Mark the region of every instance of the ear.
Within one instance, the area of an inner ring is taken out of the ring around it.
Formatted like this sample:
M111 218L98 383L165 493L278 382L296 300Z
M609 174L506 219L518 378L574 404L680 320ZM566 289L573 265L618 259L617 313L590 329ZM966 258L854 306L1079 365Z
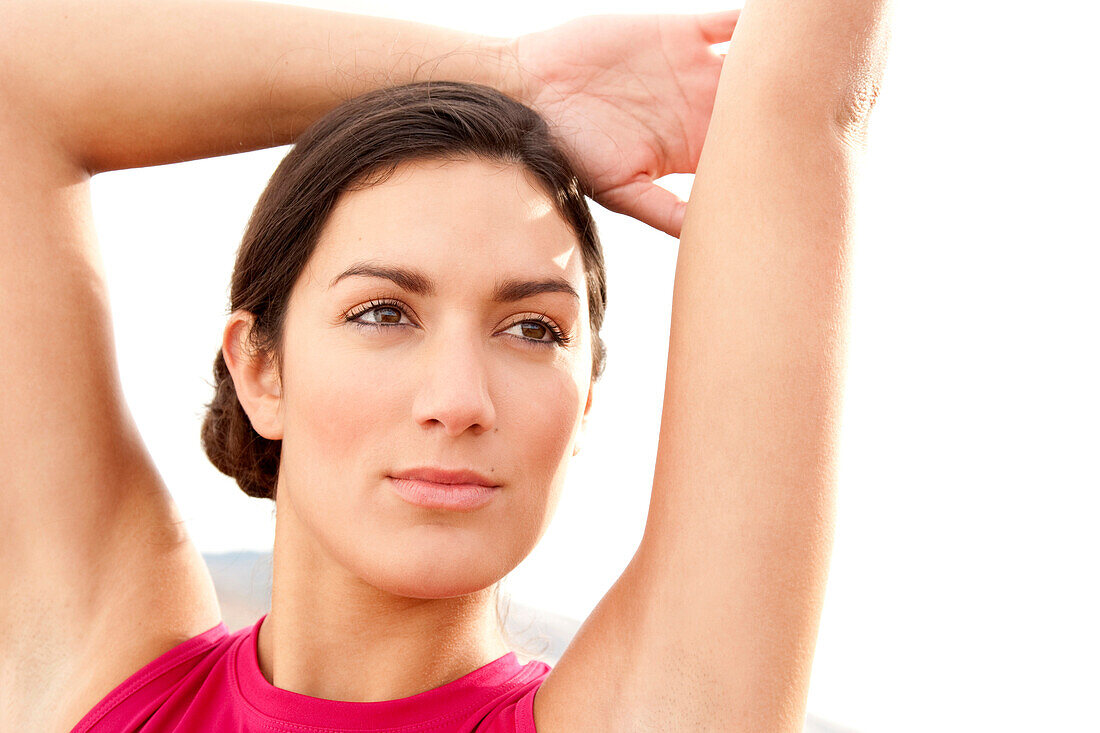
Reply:
M587 397L586 405L583 413L581 426L577 438L574 443L573 456L579 454L581 442L586 430L587 424L587 419L592 403L593 394L595 382L590 380L590 385Z
M237 396L255 431L264 438L271 440L283 439L281 387L273 361L255 353L248 343L248 337L254 322L254 314L241 310L231 313L223 334L222 353L232 377Z

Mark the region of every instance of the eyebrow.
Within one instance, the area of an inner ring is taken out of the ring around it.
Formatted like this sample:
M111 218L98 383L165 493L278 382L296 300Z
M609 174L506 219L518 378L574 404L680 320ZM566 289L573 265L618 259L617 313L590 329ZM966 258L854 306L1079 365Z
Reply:
M419 295L432 296L438 291L435 282L425 274L414 269L363 261L355 263L338 275L329 283L329 290L345 278L354 277L371 277L387 279L393 282L403 289ZM498 283L491 297L494 302L512 302L544 293L564 293L579 301L581 297L568 281L559 277L550 277L545 279L535 280L508 279Z

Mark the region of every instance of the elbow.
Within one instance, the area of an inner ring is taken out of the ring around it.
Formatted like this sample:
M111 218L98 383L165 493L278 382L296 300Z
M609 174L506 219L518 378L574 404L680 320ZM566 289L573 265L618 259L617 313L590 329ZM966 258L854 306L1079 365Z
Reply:
M854 86L835 107L832 121L835 130L842 141L854 147L865 148L871 113L878 100L881 89L881 79L877 76L871 76Z
M842 139L859 147L865 145L868 127L872 111L879 99L886 67L890 37L890 25L883 22L877 32L864 42L857 56L858 60L854 65L846 83L842 85L842 91L834 108L833 122Z

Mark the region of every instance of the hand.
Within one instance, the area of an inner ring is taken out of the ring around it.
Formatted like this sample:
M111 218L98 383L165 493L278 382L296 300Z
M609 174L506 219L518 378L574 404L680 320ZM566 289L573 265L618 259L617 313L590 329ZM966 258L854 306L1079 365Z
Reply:
M545 116L590 196L604 208L633 217L678 239L687 204L653 181L670 173L695 173L713 108L724 56L714 53L708 46L729 41L740 13L739 9L720 13L693 15L599 15L579 18L548 30L517 37L510 42L521 72L522 101Z

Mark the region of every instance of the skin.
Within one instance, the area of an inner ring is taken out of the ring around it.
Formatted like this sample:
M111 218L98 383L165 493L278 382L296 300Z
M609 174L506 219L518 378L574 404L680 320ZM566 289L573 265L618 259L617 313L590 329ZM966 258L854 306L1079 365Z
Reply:
M343 195L327 223L316 251L292 291L286 322L282 370L248 352L241 340L252 320L246 312L234 312L226 327L222 346L242 404L260 435L284 441L277 489L272 608L259 633L259 667L273 686L332 700L373 701L407 697L452 681L509 652L496 630L494 585L529 555L549 525L591 404L591 337L581 250L574 234L536 184L519 166L471 160L407 163L385 184ZM408 504L391 489L388 474L425 465L475 469L501 485L491 503L472 512L432 510ZM332 278L354 263L367 259L420 270L438 284L434 296L414 294L381 277L350 277L329 288ZM538 279L555 276L567 279L579 295L543 293L512 303L494 303L489 293L504 278ZM388 304L358 316L359 322L401 322L374 330L349 323L346 315L381 297L402 302L403 315ZM528 321L541 313L574 339L570 346L554 345L551 333Z
M886 0L812 0L798 4L751 2L731 39L733 16L619 17L550 31L561 35L489 46L418 25L251 3L22 2L0 4L0 382L9 385L0 411L0 730L66 730L140 666L211 627L221 616L208 571L123 399L106 288L91 215L90 177L98 172L284 145L340 100L412 73L501 84L546 51L519 95L543 113L581 171L587 190L612 211L629 214L680 238L660 436L645 534L630 564L584 623L532 701L538 731L746 730L770 733L801 731L833 533L836 451L855 146L865 131L887 48ZM302 320L317 340L292 344L294 361L283 386L269 375L249 382L247 360L237 361L237 385L261 433L285 435L299 476L314 465L335 483L297 482L289 471L284 490L298 516L278 529L275 612L289 630L305 628L283 598L315 594L343 571L377 593L328 595L325 608L309 609L326 643L295 652L275 625L260 654L271 680L328 660L338 637L322 624L330 614L345 638L338 660L355 670L362 650L375 651L401 578L406 591L444 593L401 596L440 609L462 587L496 575L475 562L478 542L507 539L495 525L482 531L414 518L402 526L392 513L370 515L391 540L377 564L364 569L358 545L372 538L345 528L367 520L355 505L378 498L380 475L414 446L424 456L482 460L528 492L561 476L538 456L498 451L469 407L467 433L447 434L445 402L417 400L423 384L407 382L405 370L381 372L388 395L406 390L403 413L378 411L391 430L375 441L360 440L356 462L343 431L319 452L318 432L301 420L311 373L299 368L313 349L346 366L360 366L372 350L353 339L332 347L336 324ZM462 300L451 285L450 309L426 309L424 339L390 349L394 356L426 348L462 380L481 373L494 424L520 444L516 403L555 391L529 377L536 363L515 357L509 371L488 315ZM448 241L487 248L500 217L483 215L476 237L463 224L469 208L436 227L439 261L453 259ZM365 400L346 370L321 395L341 409L334 417L366 431L364 413L347 408ZM688 215L681 202L636 187L673 172L696 173ZM443 680L369 688L382 675L377 655L361 654L365 698L400 696ZM508 518L535 537L556 489L524 494L526 509ZM455 542L435 576L423 572L425 547ZM348 513L317 520L321 488ZM460 639L417 614L414 633ZM423 662L423 647L394 641L412 668ZM450 662L471 655L459 642L434 652ZM511 46L516 72L500 78L500 53ZM733 41L722 65L703 46ZM299 677L335 689L323 670ZM365 607L373 616L351 618L338 612ZM438 616L465 629L454 609Z

